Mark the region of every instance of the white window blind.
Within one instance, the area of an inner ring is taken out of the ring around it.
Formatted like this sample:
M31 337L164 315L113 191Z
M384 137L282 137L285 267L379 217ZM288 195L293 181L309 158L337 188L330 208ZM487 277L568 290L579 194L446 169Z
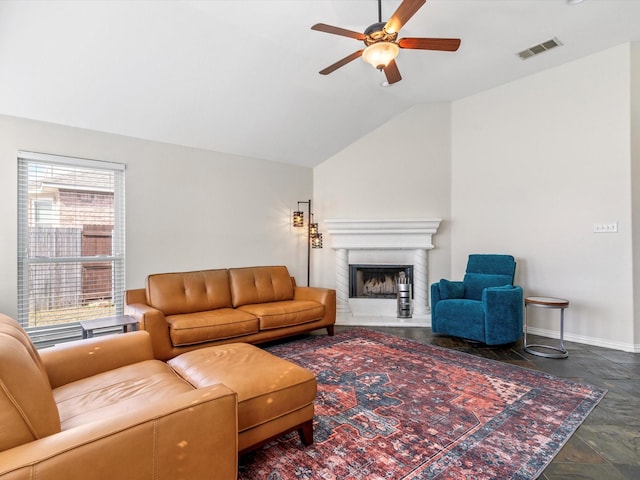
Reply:
M122 314L125 271L124 200L124 165L120 164L20 151L18 159L18 321L31 332L33 328L54 329L81 320Z

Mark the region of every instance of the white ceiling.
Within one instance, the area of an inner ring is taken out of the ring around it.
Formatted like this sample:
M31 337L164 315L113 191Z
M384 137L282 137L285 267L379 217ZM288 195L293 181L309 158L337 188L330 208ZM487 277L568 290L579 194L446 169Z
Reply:
M0 1L0 113L15 116L305 166L315 166L397 114L418 103L455 100L625 42L640 40L640 0L588 0L572 6L565 0L429 0L401 30L399 37L455 37L463 39L458 53L402 50L396 61L404 80L390 87L381 86L385 76L358 59L327 76L318 75L318 71L362 47L358 40L309 30L318 21L360 32L377 20L377 0L85 1ZM557 36L564 45L522 62L516 52ZM385 22L400 4L400 0L382 0L382 17Z

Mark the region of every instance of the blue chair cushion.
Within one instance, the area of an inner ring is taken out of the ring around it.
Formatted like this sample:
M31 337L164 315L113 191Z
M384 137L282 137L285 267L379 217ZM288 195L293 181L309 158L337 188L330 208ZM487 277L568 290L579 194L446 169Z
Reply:
M513 278L515 271L516 263L514 257L510 255L496 254L470 254L468 260L466 273L488 273L493 274L508 275Z
M440 299L444 300L447 299L460 299L464 298L464 283L457 281L450 281L445 279L441 279L439 283Z
M468 300L446 300L438 302L436 306L435 323L432 318L434 332L441 333L484 342L485 336L485 326L483 306L482 301Z
M466 273L463 281L465 298L478 301L482 300L482 293L485 288L490 287L498 287L512 284L512 277L509 275L504 275L473 273Z

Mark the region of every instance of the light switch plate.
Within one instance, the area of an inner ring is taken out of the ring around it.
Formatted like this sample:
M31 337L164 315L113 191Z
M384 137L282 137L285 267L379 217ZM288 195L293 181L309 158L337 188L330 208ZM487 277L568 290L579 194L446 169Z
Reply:
M596 233L617 233L618 229L617 221L612 223L594 223L593 226L593 232Z

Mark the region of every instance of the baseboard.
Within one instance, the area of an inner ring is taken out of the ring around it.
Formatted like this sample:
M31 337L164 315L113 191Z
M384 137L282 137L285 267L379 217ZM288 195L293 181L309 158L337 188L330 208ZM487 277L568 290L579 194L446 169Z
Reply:
M640 353L640 345L630 343L614 342L609 340L573 334L565 332L564 335L564 340L567 341L606 348L633 353ZM528 327L528 333L538 335L549 338L559 339L559 332L556 330L550 330L534 327Z
M415 316L411 318L398 318L394 316L382 316L342 314L339 313L336 320L336 325L343 326L367 326L390 327L408 327L431 328L431 315ZM640 345L631 343L614 342L609 340L573 334L565 332L564 339L566 341L623 351L633 353L640 353ZM559 339L559 332L556 330L550 330L534 327L528 327L528 333L554 339Z

